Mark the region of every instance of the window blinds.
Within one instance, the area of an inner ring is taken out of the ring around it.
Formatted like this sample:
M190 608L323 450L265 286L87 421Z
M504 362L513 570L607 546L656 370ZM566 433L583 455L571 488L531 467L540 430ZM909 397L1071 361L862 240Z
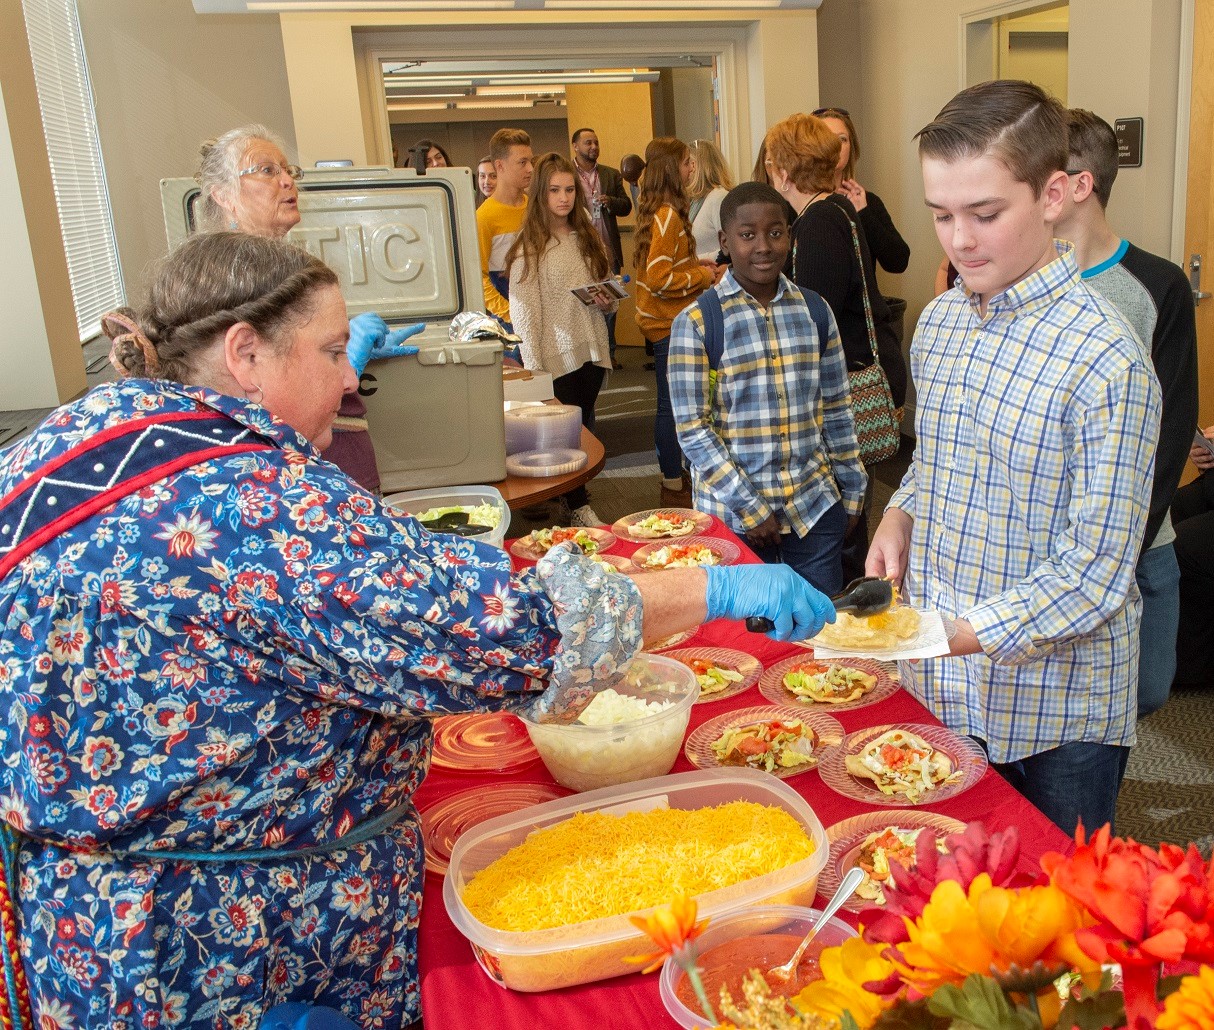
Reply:
M36 83L81 342L99 334L101 315L125 302L125 298L100 147L91 87L81 37L75 0L22 0Z

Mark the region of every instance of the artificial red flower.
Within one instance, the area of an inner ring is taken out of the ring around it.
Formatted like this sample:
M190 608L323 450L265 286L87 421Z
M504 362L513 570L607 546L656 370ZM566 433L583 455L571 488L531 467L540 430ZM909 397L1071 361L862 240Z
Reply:
M1153 1026L1159 1011L1156 990L1161 962L1176 962L1183 958L1207 960L1214 956L1214 911L1211 906L1211 874L1193 844L1187 850L1163 843L1158 851L1129 839L1113 837L1107 824L1086 841L1082 825L1076 830L1076 849L1069 858L1053 852L1042 857L1041 864L1054 884L1085 907L1095 924L1076 932L1076 940L1085 953L1097 961L1121 964L1128 1027Z

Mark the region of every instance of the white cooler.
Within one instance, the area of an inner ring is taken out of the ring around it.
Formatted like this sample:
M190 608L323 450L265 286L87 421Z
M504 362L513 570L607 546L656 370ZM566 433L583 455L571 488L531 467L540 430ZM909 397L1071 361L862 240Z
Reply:
M301 222L287 237L327 262L337 274L351 316L373 310L394 327L424 321L428 329L408 341L420 347L419 355L371 361L360 382L384 493L440 486L494 482L506 477L503 417L502 348L498 340L456 344L448 338L449 321L459 312L484 308L476 233L472 175L467 168L430 169L423 177L411 170L379 168L308 169L299 184ZM176 245L195 229L194 208L201 190L192 178L161 180L162 202L170 247Z

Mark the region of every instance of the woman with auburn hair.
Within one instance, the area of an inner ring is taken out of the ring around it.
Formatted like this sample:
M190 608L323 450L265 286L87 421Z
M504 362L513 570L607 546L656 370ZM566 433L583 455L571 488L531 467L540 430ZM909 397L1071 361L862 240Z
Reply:
M687 145L674 137L654 138L646 148L645 165L638 198L635 243L637 276L636 321L646 339L652 344L657 382L657 410L654 423L655 443L661 475L660 505L671 507L690 507L691 501L690 484L684 474L667 379L667 366L671 327L674 317L717 281L724 268L711 260L699 261L694 250L687 189L695 172L695 162Z
M901 408L906 394L907 370L898 341L889 325L888 307L877 289L875 270L863 228L849 199L834 190L841 147L840 139L821 118L798 113L774 125L767 134L767 163L773 184L791 204L796 215L791 228L793 245L785 272L797 285L821 294L835 316L849 371L865 368L873 363L873 350L868 328L871 319L881 365L888 379L895 406ZM867 543L866 513L850 524L843 555L845 581L863 575ZM864 510L871 502L871 475Z
M700 260L715 260L721 249L719 238L721 201L736 184L721 152L715 143L707 140L695 140L692 145L695 172L688 191L691 202L690 212L697 253Z
M604 242L591 220L581 179L571 161L557 152L542 156L536 165L522 228L504 258L509 277L512 324L520 339L524 367L551 373L557 400L581 408L583 425L592 431L595 424L595 403L607 370L612 368L605 314L614 310L617 304L603 294L595 294L595 307L586 307L570 288L603 281L611 274L611 264ZM577 526L598 526L602 521L590 506L584 484L561 497L569 510L568 523Z
M860 145L854 124L847 110L840 108L829 107L816 110L813 115L821 118L840 140L841 150L835 173L835 190L851 202L858 215L874 259L885 271L896 274L904 272L908 266L910 254L909 246L898 231L880 197L862 186L855 180L855 165L860 155Z

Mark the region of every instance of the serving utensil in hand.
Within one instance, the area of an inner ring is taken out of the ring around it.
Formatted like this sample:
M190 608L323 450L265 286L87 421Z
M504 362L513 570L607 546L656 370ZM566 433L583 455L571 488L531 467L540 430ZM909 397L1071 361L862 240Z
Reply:
M864 878L864 872L858 867L853 867L844 877L838 888L821 914L818 920L805 936L788 962L770 969L767 974L768 977L787 982L795 972L807 947L815 938L820 930L851 896L856 890Z
M878 577L861 577L850 582L843 592L831 598L836 612L848 611L859 617L871 616L886 611L892 606L894 599L894 587L892 581ZM774 622L764 617L753 616L746 619L746 628L752 632L770 632L774 627Z

